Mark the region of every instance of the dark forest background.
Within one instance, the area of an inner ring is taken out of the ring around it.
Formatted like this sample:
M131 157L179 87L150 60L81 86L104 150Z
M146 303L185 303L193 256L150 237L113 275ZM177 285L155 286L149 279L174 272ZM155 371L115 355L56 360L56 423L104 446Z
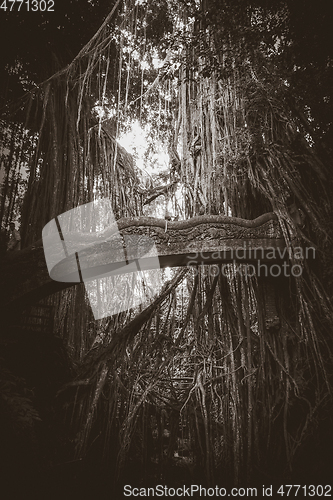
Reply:
M199 215L223 215L253 219L266 212L276 212L290 250L309 243L317 249L315 262L303 262L303 275L269 282L237 276L230 265L229 277L212 277L203 266L197 270L175 268L163 275L164 291L150 304L95 322L82 284L72 287L12 313L1 312L0 369L0 496L5 499L34 495L46 498L123 498L123 484L139 486L196 484L245 487L266 484L330 484L333 469L332 358L332 178L333 100L332 14L326 1L159 0L155 1L55 0L54 12L10 11L9 1L0 7L0 175L1 265L5 266L8 223L14 219L20 229L23 249L41 238L42 227L55 216L99 197L109 197L116 218L159 214L168 202L172 216L182 220ZM137 119L147 134L146 163L152 165L162 148L169 155L168 169L143 170L117 140ZM305 216L304 227L296 227L289 212L290 199Z

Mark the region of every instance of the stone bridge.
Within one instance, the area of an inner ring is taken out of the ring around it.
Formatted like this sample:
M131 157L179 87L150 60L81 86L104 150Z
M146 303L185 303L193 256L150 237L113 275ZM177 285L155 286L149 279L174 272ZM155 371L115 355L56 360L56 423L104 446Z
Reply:
M108 273L117 274L137 270L205 264L219 264L233 261L255 263L259 261L272 263L282 259L285 244L280 226L275 213L266 213L253 220L221 216L203 216L181 221L167 222L163 219L144 217L122 218L101 233L74 234L73 242L62 241L52 249L54 265L48 270L42 239L29 247L17 252L7 253L1 264L1 307L4 312L30 304L48 295L77 284L82 280L82 273L88 280ZM68 248L74 249L64 257L63 252L58 249L60 244L66 243Z

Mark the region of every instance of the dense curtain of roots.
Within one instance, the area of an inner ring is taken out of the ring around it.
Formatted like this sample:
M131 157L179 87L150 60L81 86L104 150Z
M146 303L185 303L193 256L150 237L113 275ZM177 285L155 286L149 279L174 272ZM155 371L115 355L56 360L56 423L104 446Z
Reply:
M330 232L327 222L330 212L328 171L324 160L305 136L309 131L282 98L286 89L281 82L274 86L251 61L227 63L223 54L217 51L215 35L199 23L193 23L179 6L173 33L183 30L184 44L171 44L168 63L175 66L158 77L139 101L158 108L163 117L170 116L168 138L171 161L170 182L178 182L182 193L180 218L187 218L201 214L220 214L252 219L267 211L277 213L290 254L290 263L302 266L301 276L266 278L246 275L245 268L230 264L224 268L206 266L173 272L158 298L144 309L139 308L95 323L81 287L70 289L50 299L57 306L56 329L66 342L76 368L75 378L62 394L68 396L66 419L73 424L77 456L82 458L93 445L117 465L118 475L135 459L146 473L153 468L163 478L170 464L182 465L192 479L198 474L209 483L231 478L240 484L257 474L274 476L273 468L291 470L298 452L319 421L319 413L331 400L332 376L332 307L318 266L296 256L296 248L314 246L317 260L325 264ZM54 216L97 197L110 197L116 218L142 214L142 188L131 158L117 143L113 132L92 115L91 91L105 87L92 81L99 61L108 66L111 38L106 24L68 69L37 88L26 102L26 128L8 124L4 133L11 152L6 157L4 190L12 190L6 206L1 206L3 221L8 221L15 194L16 166L24 160L30 168L22 211L22 234L26 245L40 238L42 227ZM120 42L118 66L112 67L124 92L116 95L119 122L121 108L127 101L132 75L124 46ZM142 24L147 13L128 2L117 24L135 39L137 22ZM306 215L304 228L296 227L286 207L290 196ZM126 79L120 67L127 59ZM212 58L218 63L206 72ZM27 148L26 130L32 130ZM233 46L225 48L225 54L232 53Z

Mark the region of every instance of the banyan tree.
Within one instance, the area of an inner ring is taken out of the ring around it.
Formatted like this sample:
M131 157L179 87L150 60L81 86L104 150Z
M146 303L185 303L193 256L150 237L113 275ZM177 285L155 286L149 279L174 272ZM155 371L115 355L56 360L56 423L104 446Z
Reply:
M297 1L269 5L258 1L117 1L93 37L68 65L34 86L18 101L9 103L2 115L2 182L1 215L4 228L12 218L19 220L23 248L29 248L41 238L43 227L54 217L93 200L108 199L116 219L165 216L165 235L177 223L199 217L211 224L220 217L252 220L271 211L284 241L288 267L277 266L274 274L248 273L247 263L229 262L159 269L162 289L146 303L95 321L82 283L17 308L28 317L47 308L52 311L52 330L47 333L61 343L67 371L51 403L52 415L38 410L31 395L28 424L33 428L41 417L61 437L49 452L48 477L68 477L75 466L75 482L121 488L124 483L139 486L197 484L226 487L268 484L328 483L332 468L332 261L330 247L332 239L331 123L322 111L329 112L331 104L332 59L328 53L325 60L314 63L301 46L315 40L314 31L308 31L309 42L297 22ZM120 143L120 139L136 120L147 135L149 144L143 169ZM23 323L14 327L13 314L5 321L6 337L30 333ZM149 161L163 152L169 165L147 172ZM4 408L15 419L9 387L3 386ZM300 18L309 23L312 11L306 2ZM3 265L13 257L4 254Z

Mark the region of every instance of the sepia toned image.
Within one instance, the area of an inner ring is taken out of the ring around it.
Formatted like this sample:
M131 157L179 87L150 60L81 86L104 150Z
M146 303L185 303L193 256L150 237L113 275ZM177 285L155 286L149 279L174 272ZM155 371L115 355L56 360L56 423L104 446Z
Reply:
M289 0L0 0L0 499L77 499L118 500L135 497L214 498L332 497L333 457L333 58L332 10L327 1Z

